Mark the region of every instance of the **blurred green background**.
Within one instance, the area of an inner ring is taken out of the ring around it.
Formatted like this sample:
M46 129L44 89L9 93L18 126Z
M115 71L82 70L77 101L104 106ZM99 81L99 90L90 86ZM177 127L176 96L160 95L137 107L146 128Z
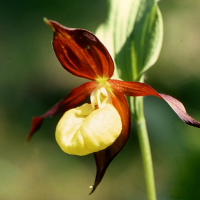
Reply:
M106 18L106 0L56 0L44 0L24 1L9 0L1 1L0 12L1 27L0 32L0 108L0 200L25 200L29 199L60 200L66 199L73 200L85 199L96 200L108 199L123 200L142 200L146 198L146 191L140 151L136 132L133 128L129 141L125 147L110 165L103 180L93 195L88 195L90 191L89 186L93 184L96 171L93 155L81 157L67 155L60 150L54 139L54 132L59 116L46 120L41 130L34 136L29 144L25 142L31 123L32 117L43 113L55 103L66 95L70 89L82 83L86 80L72 76L62 68L55 56L51 45L52 31L43 21L43 17L55 20L67 26L87 29L94 32L100 23ZM200 121L200 25L200 2L196 0L161 0L159 4L164 19L164 39L162 51L158 61L154 67L150 69L146 75L146 82L160 92L172 95L183 102L189 114ZM200 200L200 130L183 124L164 101L153 97L145 97L145 111L152 151L158 200Z

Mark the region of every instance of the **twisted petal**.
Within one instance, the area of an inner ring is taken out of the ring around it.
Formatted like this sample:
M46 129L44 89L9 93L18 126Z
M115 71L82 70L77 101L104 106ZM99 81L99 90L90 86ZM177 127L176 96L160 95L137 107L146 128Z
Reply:
M95 35L88 31L80 29L74 29L65 27L54 21L49 20L45 19L45 22L50 25L54 32L53 45L55 53L58 59L64 68L71 73L77 76L85 78L92 80L98 79L100 77L109 79L113 75L114 67L113 61L108 51Z
M39 129L42 124L43 120L47 117L53 116L54 115L58 113L63 113L68 110L72 108L83 101L89 96L96 86L96 82L88 82L78 87L73 89L66 97L57 103L45 113L43 115L39 116L33 118L32 122L31 129L27 138L27 140L31 140L30 139L35 132Z
M146 84L137 82L129 82L114 80L109 80L109 82L111 85L111 86L113 89L123 93L126 95L131 96L144 96L151 95L156 96L166 101L169 105L174 111L182 121L189 125L200 128L200 122L197 121L187 114L186 110L182 103L176 99L168 95L159 93L156 91L150 86Z
M112 103L117 110L121 117L122 123L122 130L120 135L113 144L104 150L94 153L96 163L97 171L94 185L92 186L92 190L90 194L94 192L96 188L101 181L104 175L106 170L110 163L113 159L125 145L129 135L130 129L130 115L128 103L126 98L122 93L115 91L111 97L112 99Z
M197 121L187 114L186 110L182 103L176 99L168 95L159 93L159 94L170 106L179 117L179 118L187 124L192 126L200 128L200 122Z

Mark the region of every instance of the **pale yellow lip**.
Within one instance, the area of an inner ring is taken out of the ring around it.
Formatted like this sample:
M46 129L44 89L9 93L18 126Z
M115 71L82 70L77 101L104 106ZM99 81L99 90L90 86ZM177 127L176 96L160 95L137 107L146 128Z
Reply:
M70 110L66 112L60 120L56 128L56 140L60 147L65 153L82 156L102 150L113 144L120 134L122 129L122 125L121 118L118 112L112 104L110 96L108 91L103 87L101 87L94 90L91 95L91 104L84 104L81 106Z

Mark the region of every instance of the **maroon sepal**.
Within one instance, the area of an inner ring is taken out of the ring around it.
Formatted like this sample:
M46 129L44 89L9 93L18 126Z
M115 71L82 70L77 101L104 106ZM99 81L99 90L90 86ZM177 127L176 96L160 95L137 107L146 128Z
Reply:
M45 20L46 23L51 26L54 32L53 45L55 53L58 59L64 68L72 74L81 77L86 78L91 80L95 80L99 78L105 78L109 79L113 75L114 69L114 64L112 59L108 51L95 35L88 31L82 29L68 28L54 21L49 20Z
M95 82L87 82L80 86L75 88L63 99L57 103L45 113L43 115L39 116L33 118L31 128L27 139L28 142L32 136L41 126L44 119L48 117L52 116L58 113L63 113L72 108L83 101L89 96L96 86L98 84Z
M97 170L96 175L95 181L91 192L90 194L92 194L101 181L104 175L106 170L110 163L113 159L121 150L124 146L125 145L129 135L130 129L130 113L128 103L126 97L121 93L113 91L114 92L112 96L111 97L112 99L112 103L117 110L121 117L122 123L122 131L120 135L113 144L104 150L94 153Z
M168 95L159 93L150 86L144 83L134 82L130 82L115 80L109 80L111 87L120 92L124 93L125 95L132 96L144 96L151 95L156 96L166 101L169 105L174 111L182 121L189 125L200 128L200 122L197 121L187 114L186 110L182 103L176 99Z

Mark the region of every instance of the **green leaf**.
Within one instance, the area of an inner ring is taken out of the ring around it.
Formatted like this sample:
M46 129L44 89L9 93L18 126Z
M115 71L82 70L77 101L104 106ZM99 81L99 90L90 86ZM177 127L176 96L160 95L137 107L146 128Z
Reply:
M108 17L105 23L100 25L97 31L97 35L104 44L105 44L114 60L116 68L114 76L116 78L120 78L127 81L132 81L139 80L142 74L152 66L156 61L159 55L162 44L163 34L163 25L162 18L161 14L157 5L157 1L153 0L109 0L109 9Z

